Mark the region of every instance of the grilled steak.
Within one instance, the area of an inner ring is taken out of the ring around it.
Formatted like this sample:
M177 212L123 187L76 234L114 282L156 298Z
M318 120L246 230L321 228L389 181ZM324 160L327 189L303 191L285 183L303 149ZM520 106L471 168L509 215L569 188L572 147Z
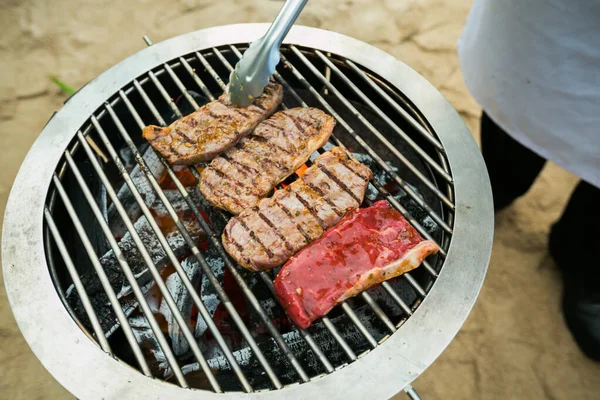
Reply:
M270 198L262 199L257 206L243 212L229 221L224 230L222 238L225 249L243 267L255 271L267 270L282 265L294 254L309 243L319 238L325 230L337 223L347 211L357 207L361 204L372 173L367 167L350 158L341 147L336 147L316 158L314 165L307 169L304 175L283 190L279 190Z
M169 127L160 127L152 125L145 127L143 131L143 136L169 163L190 165L210 160L220 153L234 146L240 139L248 134L262 121L270 116L282 102L283 90L281 85L271 82L265 88L264 93L260 96L248 107L235 107L227 98L226 94L200 108L196 111L174 122Z
M369 208L352 210L334 227L330 229L318 240L303 249L290 259L282 268L274 281L275 292L286 312L298 327L306 328L316 319L326 314L337 304L375 285L409 271L419 266L426 257L438 251L439 247L432 241L423 239L398 211L392 208L385 200L377 202Z
M240 140L236 146L214 159L201 175L200 190L204 197L215 206L225 209L237 215L244 210L256 206L261 199L268 195L275 186L289 176L307 161L312 153L325 144L329 138L335 125L335 120L320 110L313 108L296 108L276 113L268 119L260 123L253 133Z

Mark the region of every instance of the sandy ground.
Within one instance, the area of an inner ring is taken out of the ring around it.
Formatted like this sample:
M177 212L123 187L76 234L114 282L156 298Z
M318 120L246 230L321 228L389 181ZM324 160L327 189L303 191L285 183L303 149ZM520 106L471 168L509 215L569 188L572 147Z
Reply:
M577 179L554 165L548 165L530 193L496 217L496 233L489 273L476 306L457 338L434 364L413 384L425 399L568 399L593 399L600 390L600 366L587 360L578 350L565 327L560 312L561 285L555 267L547 254L546 239L550 224L558 217ZM65 98L47 79L53 73L76 89L111 66L143 47L142 34L148 34L155 42L203 27L239 22L270 21L281 5L280 1L141 0L124 2L100 0L28 1L0 0L0 22L4 28L0 38L0 146L3 150L0 162L0 223L12 181L24 156L53 111L59 109ZM470 5L470 0L364 0L346 1L312 0L300 18L300 23L344 33L382 48L410 65L434 84L454 105L477 138L479 108L467 92L458 66L455 45ZM8 305L4 291L0 289L0 399L59 399L71 397L46 371L33 355L19 333Z

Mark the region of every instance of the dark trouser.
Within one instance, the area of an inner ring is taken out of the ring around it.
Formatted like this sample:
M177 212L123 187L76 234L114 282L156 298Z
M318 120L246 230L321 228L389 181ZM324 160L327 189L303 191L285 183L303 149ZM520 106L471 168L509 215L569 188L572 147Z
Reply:
M580 181L573 193L560 219L553 225L549 241L550 253L568 279L572 278L581 283L586 289L600 294L600 189L584 181ZM509 205L516 199L527 192L545 164L546 160L513 139L490 119L484 112L481 119L481 135L482 151L491 181L495 209L499 210Z

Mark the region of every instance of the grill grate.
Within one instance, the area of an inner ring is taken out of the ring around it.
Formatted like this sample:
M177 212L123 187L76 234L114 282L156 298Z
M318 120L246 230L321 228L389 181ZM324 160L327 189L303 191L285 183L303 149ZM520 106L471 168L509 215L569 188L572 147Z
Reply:
M130 316L137 307L164 359L164 368L181 387L196 387L215 391L279 389L288 384L308 381L355 361L396 332L417 308L437 278L452 235L453 213L453 182L441 144L404 95L391 89L385 81L347 59L291 45L282 48L282 61L274 78L285 86L284 107L316 105L335 117L338 125L330 142L362 156L382 172L370 184L372 193L386 199L404 215L423 236L440 244L441 252L425 261L422 268L382 284L382 291L370 290L344 303L308 330L292 328L283 332L265 307L265 297L275 301L271 273L262 272L250 278L229 259L221 246L218 228L229 217L195 198L185 177L200 178L195 166L187 172L173 168L158 155L158 162L201 231L201 241L178 209L178 205L161 186L163 176L154 176L140 131L150 122L165 126L221 94L229 72L248 44L200 50L163 64L125 86L94 113L78 133L55 174L45 213L47 258L59 295L83 330L91 329L102 350L139 368L145 376L158 377L156 366L144 350L149 338L140 339ZM171 266L199 314L235 379L223 379L193 330L162 273ZM259 369L250 374L240 360L244 347L234 344L215 322L186 265L197 265L215 293ZM189 348L187 360L174 353L173 338L165 336L163 320L147 299L151 290L158 290ZM115 236L106 208L98 198L105 193L127 232L147 272L135 270ZM128 298L115 290L101 257L107 249L112 253L132 293ZM163 207L185 249L186 259L172 247L172 232L167 233L147 201L150 192ZM101 325L102 313L93 296L105 294L124 340L113 339L119 333L107 332ZM149 248L130 210L136 207L147 222L148 230L164 253L162 265L156 261L155 249ZM211 250L237 286L229 289L215 273ZM393 315L380 303L385 295L404 315ZM252 311L247 314L237 307L240 288ZM249 324L255 316L268 334L259 335ZM288 338L295 332L301 339L302 357ZM136 175L123 155L123 148L131 154L138 170ZM103 165L89 139L112 161ZM93 290L84 276L91 271L100 284ZM124 184L130 197L125 201L119 188ZM306 353L320 365L307 366ZM276 344L265 350L266 336ZM79 298L82 308L73 307L74 298ZM258 285L267 289L259 294ZM141 190L140 182L150 188Z

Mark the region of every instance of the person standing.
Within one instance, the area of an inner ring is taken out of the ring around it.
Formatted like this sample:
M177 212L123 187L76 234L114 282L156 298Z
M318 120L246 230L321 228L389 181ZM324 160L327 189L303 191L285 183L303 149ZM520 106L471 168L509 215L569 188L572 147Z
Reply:
M564 284L562 307L566 323L580 349L593 360L600 361L600 244L600 0L475 0L458 43L459 61L468 89L483 109L481 120L481 148L491 181L495 211L502 210L528 191L548 159L581 178L559 220L552 226L549 238L549 252L561 271Z

